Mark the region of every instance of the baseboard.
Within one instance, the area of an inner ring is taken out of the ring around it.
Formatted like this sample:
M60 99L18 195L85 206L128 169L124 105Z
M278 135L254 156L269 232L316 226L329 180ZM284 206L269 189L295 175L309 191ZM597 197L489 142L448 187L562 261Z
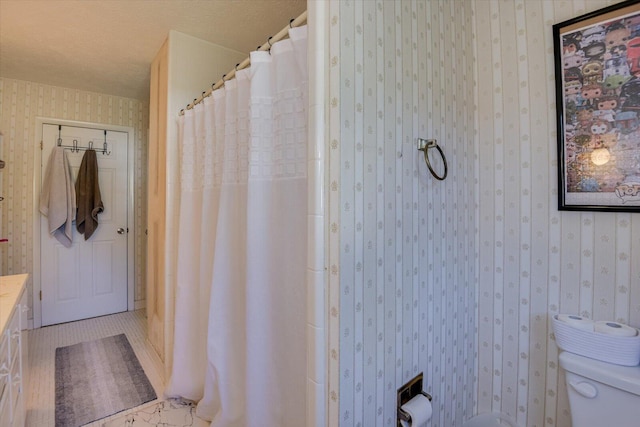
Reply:
M146 300L138 300L134 302L134 310L137 310L146 308Z

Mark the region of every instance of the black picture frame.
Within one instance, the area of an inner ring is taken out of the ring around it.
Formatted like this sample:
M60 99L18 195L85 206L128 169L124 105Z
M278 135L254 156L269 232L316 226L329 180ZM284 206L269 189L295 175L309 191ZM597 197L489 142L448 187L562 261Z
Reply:
M629 0L553 25L555 67L558 165L558 210L627 212L640 212L640 0Z

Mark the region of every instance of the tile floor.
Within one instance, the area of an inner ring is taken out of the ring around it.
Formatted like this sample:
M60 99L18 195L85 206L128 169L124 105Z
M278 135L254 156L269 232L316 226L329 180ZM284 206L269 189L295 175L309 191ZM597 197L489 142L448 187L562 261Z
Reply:
M47 327L28 331L28 372L25 407L27 414L26 427L53 427L55 423L55 386L54 382L55 362L55 348L97 339L122 333L126 334L143 368L158 396L162 399L164 389L161 362L146 340L146 320L143 310L139 310ZM191 413L190 405L157 405L159 401L146 404L87 425L89 427L101 427L106 423L113 427L127 425L128 415L138 412L143 415L148 408L157 406L179 411ZM164 425L151 423L150 425Z
M195 414L196 406L193 402L176 399L169 399L164 401L143 405L132 412L124 415L116 419L105 422L104 427L205 427L210 424L198 418Z

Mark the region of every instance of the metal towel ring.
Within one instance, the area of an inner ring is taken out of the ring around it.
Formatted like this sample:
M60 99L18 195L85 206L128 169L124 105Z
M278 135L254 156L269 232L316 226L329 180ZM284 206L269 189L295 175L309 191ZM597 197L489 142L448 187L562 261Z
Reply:
M418 150L423 151L426 164L430 172L435 178L439 180L443 180L447 177L448 169L446 158L443 151L435 139L426 139L418 138ZM436 173L432 167L429 159L428 152L430 148L436 148L438 151L443 161L444 165L444 172L442 176L440 176Z

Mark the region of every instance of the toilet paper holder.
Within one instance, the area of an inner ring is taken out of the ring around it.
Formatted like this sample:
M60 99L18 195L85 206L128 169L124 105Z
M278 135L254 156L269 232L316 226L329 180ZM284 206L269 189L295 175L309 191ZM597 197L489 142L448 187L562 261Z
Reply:
M420 394L424 395L430 402L432 400L432 396L422 390L423 386L423 373L420 373L415 377L404 385L398 389L397 400L397 415L398 413L397 427L401 427L401 421L406 421L407 423L411 423L411 416L401 408L414 397Z

